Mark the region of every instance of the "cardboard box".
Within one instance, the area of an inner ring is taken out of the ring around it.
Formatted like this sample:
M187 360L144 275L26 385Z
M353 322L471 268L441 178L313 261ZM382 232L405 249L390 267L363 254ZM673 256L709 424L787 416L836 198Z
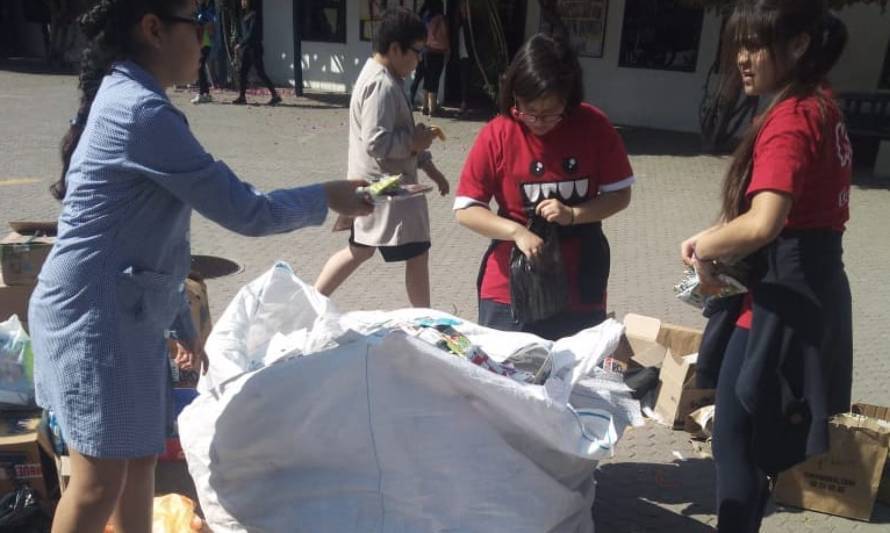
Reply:
M829 425L830 452L814 457L780 474L774 492L774 497L777 503L859 520L870 520L887 462L890 445L890 424L886 420L850 413L833 416Z
M6 412L0 419L0 495L14 491L17 483L23 482L27 484L47 502L55 490L56 482L55 468L52 461L52 448L47 437L40 429L40 417L30 413Z
M189 278L185 283L193 322L197 331L201 346L203 346L212 330L212 323L210 315L206 284L200 280ZM197 384L199 373L193 370L188 371L180 369L173 361L176 354L175 343L170 342L170 349L171 365L175 387L183 388L188 387L194 388Z
M0 283L0 321L4 321L14 314L18 316L27 332L28 328L27 320L28 318L28 304L35 286L6 286Z
M24 235L13 232L0 241L0 277L5 286L31 286L36 284L38 275L55 241L55 237Z
M697 353L681 355L668 350L659 375L660 383L656 399L655 412L664 423L676 429L685 428L687 416L702 407L714 404L716 393L715 389L698 389L694 387Z
M628 314L624 317L625 333L615 353L604 361L604 369L621 372L640 367L660 367L659 380L655 410L664 423L678 429L684 428L687 415L700 408L714 403L715 393L713 389L694 389L695 356L701 342L702 330L664 323L656 318L634 314Z

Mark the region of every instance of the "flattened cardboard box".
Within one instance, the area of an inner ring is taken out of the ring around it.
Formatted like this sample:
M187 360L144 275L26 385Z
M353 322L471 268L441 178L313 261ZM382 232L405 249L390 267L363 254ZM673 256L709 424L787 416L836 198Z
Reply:
M853 414L842 414L832 418L829 425L830 449L828 453L814 457L780 474L774 494L777 503L859 520L870 520L887 460L890 441L890 424L877 418Z
M55 237L40 237L24 235L13 232L0 241L0 277L5 286L30 286L36 284L38 275L55 241Z
M22 482L27 484L47 502L54 488L56 476L51 458L51 446L46 437L40 430L40 418L11 412L0 415L0 495L14 491L17 483Z

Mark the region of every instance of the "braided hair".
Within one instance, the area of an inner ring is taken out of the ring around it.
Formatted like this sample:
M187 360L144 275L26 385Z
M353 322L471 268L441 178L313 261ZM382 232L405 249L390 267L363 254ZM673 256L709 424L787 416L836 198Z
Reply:
M76 115L71 121L70 126L61 143L62 172L59 180L50 186L50 193L58 200L63 200L66 193L66 175L69 169L71 157L78 144L87 121L93 101L104 77L109 71L113 63L133 56L135 52L130 35L131 30L147 13L167 14L186 0L100 0L79 19L81 29L88 42L82 54L79 79L80 101Z

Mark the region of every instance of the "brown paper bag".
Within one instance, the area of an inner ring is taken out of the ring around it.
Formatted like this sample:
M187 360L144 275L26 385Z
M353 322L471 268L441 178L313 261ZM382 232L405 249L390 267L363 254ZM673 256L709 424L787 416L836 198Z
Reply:
M779 475L774 495L777 503L865 521L870 520L887 457L888 444L890 440L890 427L878 420L853 414L842 414L832 418L830 424L830 451L826 454L815 457Z

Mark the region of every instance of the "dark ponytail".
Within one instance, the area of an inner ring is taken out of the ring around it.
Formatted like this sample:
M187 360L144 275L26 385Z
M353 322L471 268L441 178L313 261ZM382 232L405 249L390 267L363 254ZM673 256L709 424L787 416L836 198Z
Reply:
M147 13L167 14L184 0L101 0L79 19L81 30L89 42L82 54L79 81L79 88L81 92L79 107L61 143L62 172L59 180L50 186L50 193L58 200L63 200L66 193L66 176L70 166L71 158L78 144L87 121L94 100L102 81L114 62L133 56L133 46L130 40L130 29Z
M789 70L789 77L768 108L755 119L735 150L733 160L727 173L723 189L722 220L729 221L740 215L745 209L745 196L751 177L754 149L759 132L773 108L787 98L817 96L823 109L831 104L820 88L826 83L828 74L840 57L847 43L847 31L843 22L828 11L825 0L740 0L727 24L724 36L724 59L725 87L737 90L741 87L740 76L736 61L738 51L744 47L752 50L768 49L773 62L780 65L790 60L783 56L791 40L801 34L809 35L810 43L806 51Z

